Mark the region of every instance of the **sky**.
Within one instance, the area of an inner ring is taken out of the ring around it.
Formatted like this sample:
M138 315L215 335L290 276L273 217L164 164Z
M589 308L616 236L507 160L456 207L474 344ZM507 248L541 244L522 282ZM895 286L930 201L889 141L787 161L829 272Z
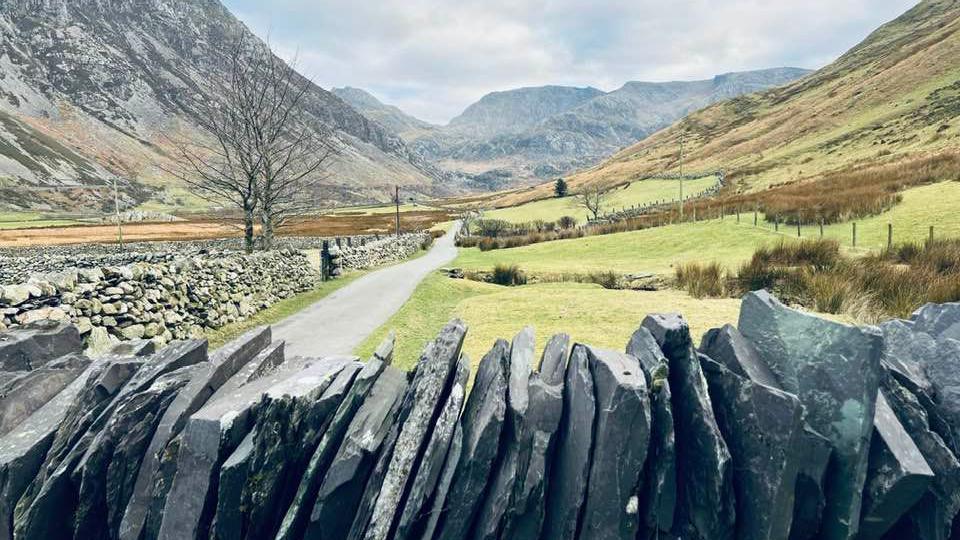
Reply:
M227 7L285 58L295 58L298 69L324 88L351 86L365 89L383 101L427 121L444 124L488 92L551 84L594 87L611 92L629 81L697 80L728 72L786 66L816 69L828 64L880 26L918 3L912 0L387 0L223 0Z

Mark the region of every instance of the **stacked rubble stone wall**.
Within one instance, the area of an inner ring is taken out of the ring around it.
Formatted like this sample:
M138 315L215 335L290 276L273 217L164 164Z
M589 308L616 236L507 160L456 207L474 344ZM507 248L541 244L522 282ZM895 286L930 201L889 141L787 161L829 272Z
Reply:
M365 363L354 357L287 358L267 327L254 330L221 349L208 354L205 341L178 341L158 351L150 341L127 342L96 361L80 355L78 331L70 326L48 322L9 332L0 339L0 539L298 539L436 540L495 539L606 540L828 539L943 540L959 538L960 482L960 304L925 306L910 319L860 329L788 309L763 291L745 297L739 324L709 331L697 349L682 315L646 316L622 351L605 350L554 336L537 360L532 329L525 329L510 342L499 340L477 364L460 352L468 328L454 320L424 350L412 373L394 368L392 335ZM8 396L16 394L22 406L11 409Z

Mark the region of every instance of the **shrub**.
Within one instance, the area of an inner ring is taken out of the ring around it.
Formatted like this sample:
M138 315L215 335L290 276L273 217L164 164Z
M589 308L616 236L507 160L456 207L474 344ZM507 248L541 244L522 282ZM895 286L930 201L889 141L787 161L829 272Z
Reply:
M675 275L677 284L695 298L716 297L723 297L727 291L726 282L727 278L726 273L722 266L717 263L702 265L698 263L692 262L676 266Z
M615 290L622 288L621 280L621 276L612 271L604 271L602 272L591 272L587 277L589 282L599 285L606 289Z
M569 216L564 216L559 218L556 223L558 228L566 230L575 228L577 224L576 218Z
M525 274L518 265L497 264L494 269L492 276L492 283L505 286L515 286L524 285L528 282Z

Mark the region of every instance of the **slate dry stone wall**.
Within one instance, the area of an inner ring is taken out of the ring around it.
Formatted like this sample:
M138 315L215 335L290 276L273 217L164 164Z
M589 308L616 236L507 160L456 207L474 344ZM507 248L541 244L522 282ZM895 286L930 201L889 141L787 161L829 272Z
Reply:
M574 344L563 334L551 339L536 363L533 331L527 328L509 343L500 339L480 361L471 390L467 391L471 361L460 353L467 326L454 320L424 350L412 373L392 367L393 338L389 336L365 364L354 358L284 358L282 342L272 342L270 328L259 328L209 355L204 341L180 341L158 352L151 341L127 342L94 362L79 355L76 329L48 322L7 333L0 341L0 423L0 538L169 539L587 539L949 539L958 537L960 400L960 304L926 306L911 319L865 328L847 326L788 309L763 291L745 297L739 324L709 331L698 351L680 315L649 315L621 352ZM12 412L7 391L25 405Z
M40 320L72 321L95 350L102 350L118 340L153 339L162 344L174 339L202 337L203 333L246 318L280 300L314 288L321 278L302 252L291 249L248 256L226 253L215 256L197 256L160 263L141 263L70 270L32 277L28 283L0 286L0 328L17 326Z

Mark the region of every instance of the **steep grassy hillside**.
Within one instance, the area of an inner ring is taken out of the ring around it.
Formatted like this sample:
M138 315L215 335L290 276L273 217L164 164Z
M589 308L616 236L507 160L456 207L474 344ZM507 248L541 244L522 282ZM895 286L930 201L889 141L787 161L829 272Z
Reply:
M790 85L726 101L693 114L678 123L621 152L603 164L571 177L573 188L588 184L614 185L655 172L678 170L681 139L684 143L684 168L689 171L723 168L740 189L754 190L789 181L815 181L828 172L874 166L960 147L960 3L953 0L925 0L899 18L881 28L829 66ZM519 202L547 194L551 186L546 183L534 191L505 197L506 201Z

